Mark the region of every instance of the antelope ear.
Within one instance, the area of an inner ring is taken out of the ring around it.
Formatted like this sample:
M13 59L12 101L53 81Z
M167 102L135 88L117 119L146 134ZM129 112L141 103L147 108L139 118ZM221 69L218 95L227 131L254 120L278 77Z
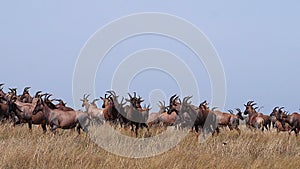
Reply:
M103 96L102 98L101 96L100 99L104 100Z
M245 108L246 107L248 106L244 104Z

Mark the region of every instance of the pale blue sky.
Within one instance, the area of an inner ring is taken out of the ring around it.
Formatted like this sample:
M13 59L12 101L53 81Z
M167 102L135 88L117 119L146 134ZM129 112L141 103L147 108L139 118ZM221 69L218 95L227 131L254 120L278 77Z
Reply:
M285 105L290 112L300 109L300 95L299 91L300 83L300 30L300 2L296 1L285 2L281 1L249 1L245 2L237 1L210 2L204 1L152 1L147 3L138 1L120 1L108 2L95 1L88 3L81 1L57 1L9 1L1 2L0 9L0 52L2 73L0 81L6 83L5 87L18 87L20 93L26 85L32 86L32 91L41 90L53 93L56 96L64 99L72 106L72 76L77 57L80 50L91 35L100 28L109 22L125 15L141 12L162 12L178 16L187 20L195 25L206 34L215 47L223 64L226 76L227 86L227 95L226 108L242 107L242 104L252 98L265 107L263 111L268 114L275 105ZM108 54L107 62L112 55L121 59L135 50L155 47L169 50L179 55L189 56L189 51L171 39L153 36L147 36L133 38L121 44ZM197 71L201 96L201 100L210 98L210 87L207 75L202 65L187 59L192 70ZM101 75L97 75L96 84L96 93L102 96L107 84L103 80ZM142 95L154 87L148 85L144 88L136 87ZM147 75L140 74L133 82L139 84ZM151 78L158 76L157 81L161 81L164 75L159 75L154 72ZM166 86L162 84L161 89L168 88L171 95L173 86Z

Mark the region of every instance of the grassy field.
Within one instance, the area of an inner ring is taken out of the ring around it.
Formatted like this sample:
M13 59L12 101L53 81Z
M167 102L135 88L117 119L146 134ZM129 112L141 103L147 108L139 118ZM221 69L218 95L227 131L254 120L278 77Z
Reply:
M237 136L237 132L221 130L221 134L217 137L211 137L204 143L199 143L194 134L190 133L175 147L165 153L153 157L137 159L128 158L115 155L104 150L93 142L90 138L84 134L79 135L74 131L66 130L64 131L60 130L55 136L49 133L43 134L40 127L34 126L32 133L28 131L27 125L14 127L6 124L0 126L0 168L148 168L246 168L295 168L300 166L300 141L296 139L294 135L290 136L286 133L267 132L263 133L259 131L252 132L243 128L241 136ZM118 140L111 140L111 145ZM129 134L129 130L121 132ZM223 145L224 141L228 144Z

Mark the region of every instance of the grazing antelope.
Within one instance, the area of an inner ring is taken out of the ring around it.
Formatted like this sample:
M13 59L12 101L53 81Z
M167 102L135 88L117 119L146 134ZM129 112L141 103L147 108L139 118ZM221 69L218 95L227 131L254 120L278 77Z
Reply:
M82 107L85 107L87 113L92 120L93 121L100 122L98 123L102 124L104 120L103 113L103 109L99 109L95 103L96 100L93 101L94 104L90 104L88 98L91 95L87 95L87 97L85 93L82 100L81 98L82 103Z
M213 136L215 132L219 133L219 129L217 125L216 119L216 115L207 107L207 102L205 101L200 104L198 109L197 107L192 105L190 101L189 103L188 100L192 98L191 96L185 97L182 102L181 104L176 103L175 99L177 98L176 96L172 96L170 100L170 107L168 112L169 114L174 111L175 111L181 121L185 119L183 115L185 111L188 115L191 121L186 124L189 126L195 128L197 135L197 137L201 129L202 132L204 137L204 131L209 131L213 132Z
M58 128L65 129L72 129L76 127L79 135L80 133L80 129L81 129L86 132L88 131L89 119L88 115L85 113L81 111L65 111L58 109L56 109L54 104L52 103L51 105L51 101L46 97L45 96L44 101L40 96L37 100L36 106L34 107L33 114L34 115L40 111L42 111L50 127L51 132L56 132L54 131Z
M273 128L275 128L275 126L276 120L277 122L280 117L278 113L278 108L280 107L276 106L272 111L270 114L270 118L271 122Z
M37 103L38 99L39 98L33 98L32 103L25 103L18 101L16 97L12 97L8 102L9 106L11 111L15 113L14 115L18 118L18 121L14 120L14 124L21 123L28 123L28 126L31 131L32 129L32 124L39 125L41 125L42 128L44 133L46 132L46 126L47 122L43 112L39 111L34 114L33 115L33 111Z
M134 131L137 138L138 136L138 129L141 128L146 127L148 132L149 130L148 126L146 123L148 119L150 108L150 106L147 107L143 109L142 108L140 104L144 101L141 97L137 98L136 95L135 91L134 93L134 97L131 96L130 93L128 93L129 97L130 98L125 100L131 104L125 106L126 115L127 113L127 118L129 121L129 123L132 127L131 132L132 130L132 134ZM135 129L134 127L135 125Z
M257 110L253 107L255 104L255 103L253 104L254 101L248 101L247 104L244 104L245 108L244 115L248 115L248 120L245 122L249 125L248 126L252 127L256 129L260 129L260 127L263 132L264 130L264 126L265 122L263 117L259 116L257 112L255 111Z
M155 125L155 126L159 126L158 125L161 121L160 116L167 111L167 109L165 105L165 101L163 101L163 104L160 100L158 106L159 107L159 111L158 112L154 112L150 113L147 121L148 126L151 127Z
M25 87L23 91L23 93L19 98L20 101L26 103L32 103L33 99L33 98L29 93L29 89L32 87Z
M119 117L119 113L116 107L115 108L115 104L114 101L110 95L108 98L106 93L103 99L103 97L100 97L101 100L103 100L102 109L103 107L103 116L106 121L109 121L113 123L113 124L117 124L117 121Z
M219 126L228 126L230 130L234 130L233 129L237 130L239 135L241 134L241 131L238 126L239 126L239 119L244 120L244 117L243 119L241 111L238 111L241 109L237 109L238 113L235 115L233 112L233 110L227 110L231 113L222 112L218 110L214 110L213 113L216 114L217 121Z
M280 115L280 119L285 122L289 124L291 126L291 130L290 128L289 133L290 135L292 131L294 131L297 138L300 128L300 114L296 112L295 112L291 114L290 115L285 113L281 113Z
M289 131L291 128L289 124L284 122L281 117L281 114L284 113L283 109L285 108L283 107L280 108L278 107L279 106L275 107L272 111L270 115L270 117L272 124L273 128L276 128L277 132L284 131Z
M124 101L124 97L122 97L121 102L118 101L118 97L120 97L113 91L108 91L106 92L110 94L110 98L111 98L114 104L114 106L118 112L118 121L120 125L120 127L127 127L129 124L130 120L127 119L127 114L124 107L126 103L127 102L122 102Z
M10 112L8 104L3 102L0 102L0 121L9 120L10 116L11 118L12 116ZM4 99L2 98L2 96L0 100ZM6 103L6 98L5 101Z

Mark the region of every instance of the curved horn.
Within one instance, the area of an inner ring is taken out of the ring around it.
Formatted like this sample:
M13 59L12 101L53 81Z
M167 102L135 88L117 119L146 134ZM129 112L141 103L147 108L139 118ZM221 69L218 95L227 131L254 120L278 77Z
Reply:
M94 103L100 99L97 98L93 100L92 103Z
M258 111L259 111L264 108L264 106L260 106L262 107L259 107Z
M86 97L87 100L90 95L89 93Z
M46 98L47 99L49 99L52 95L53 94L48 94Z
M174 95L170 97L170 103L173 101L174 97L178 96L176 95L178 94L174 94Z
M43 93L45 94L41 94L40 97L47 96L49 94L47 93Z
M131 100L132 98L132 97L130 93L128 93L128 94L130 98Z
M213 107L212 110L213 111L219 108L217 107Z
M191 99L193 96L188 96L187 101Z
M186 99L188 98L184 97L182 101L182 103L186 103Z
M159 107L163 107L163 105L161 101L159 101L159 105L158 103Z
M113 91L105 91L111 95L109 96L113 96L116 97L116 93Z
M201 103L200 104L200 105L204 105L207 101L205 100Z
M3 83L1 83L0 86L0 90L4 89L1 87L5 84Z
M240 108L235 108L238 112L242 112Z
M118 95L114 92L116 91L111 90L111 93L115 96L116 96Z
M24 91L28 91L31 87L26 87L25 86Z
M132 92L134 93L134 98L136 98L136 92Z
M247 106L251 105L254 101L248 101L247 104Z
M40 94L42 91L37 91L35 95L35 98L37 98Z
M276 110L280 107L277 106L275 107L274 107L273 111L278 111Z
M282 107L278 109L280 110L278 111L282 111L283 108L284 110L284 107Z

